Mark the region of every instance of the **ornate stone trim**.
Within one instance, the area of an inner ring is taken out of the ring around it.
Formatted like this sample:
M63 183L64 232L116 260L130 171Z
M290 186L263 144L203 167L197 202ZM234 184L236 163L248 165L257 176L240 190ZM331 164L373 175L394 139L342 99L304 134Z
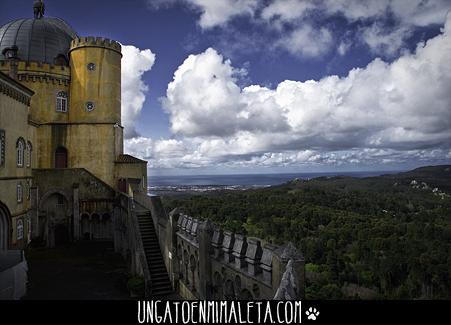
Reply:
M59 78L54 76L48 75L36 74L24 73L20 73L18 76L19 81L34 82L43 82L61 85L69 86L70 82L70 78Z
M21 91L8 83L4 80L0 79L0 93L4 94L9 97L13 98L13 99L22 103L26 105L26 106L30 106L31 96L25 94Z

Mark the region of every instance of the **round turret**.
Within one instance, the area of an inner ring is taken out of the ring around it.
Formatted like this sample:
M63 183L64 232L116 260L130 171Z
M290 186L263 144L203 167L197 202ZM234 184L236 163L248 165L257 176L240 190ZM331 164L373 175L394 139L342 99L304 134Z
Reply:
M71 77L70 122L104 123L121 124L121 46L118 42L104 38L94 37L82 37L77 38L72 41L69 53L70 57Z

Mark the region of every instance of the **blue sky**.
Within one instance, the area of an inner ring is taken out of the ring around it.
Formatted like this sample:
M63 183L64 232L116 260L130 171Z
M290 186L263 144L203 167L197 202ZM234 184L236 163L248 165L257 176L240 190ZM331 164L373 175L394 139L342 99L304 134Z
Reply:
M451 0L383 0L379 1L331 0L312 1L302 0L187 0L79 1L73 2L46 0L46 16L57 16L67 21L80 36L103 36L117 40L124 45L123 76L124 83L123 108L123 123L127 128L126 151L148 160L150 174L188 174L405 169L423 165L449 163L451 159L451 96L449 90L451 72L443 65L451 59L449 36ZM0 25L13 19L32 16L32 0L2 0L0 7Z

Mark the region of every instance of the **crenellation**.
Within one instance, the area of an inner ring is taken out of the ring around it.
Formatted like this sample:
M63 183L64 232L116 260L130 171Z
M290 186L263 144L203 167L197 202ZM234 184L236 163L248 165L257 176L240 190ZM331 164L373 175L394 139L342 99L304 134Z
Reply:
M245 256L247 249L248 244L245 236L239 234L235 234L235 240L234 242L232 255L234 256L234 266L238 269L244 268L246 264L245 260Z
M217 226L213 226L214 229L212 238L211 243L212 246L213 256L216 260L223 256L222 255L222 244L224 236L221 228Z
M259 266L262 256L263 251L261 245L261 241L256 238L247 238L247 244L248 244L245 257L245 261L247 262L247 269L249 274L253 276L259 274L261 270Z
M272 272L273 256L275 251L277 247L271 244L267 244L263 247L261 260L260 263L260 267L262 270L263 278L264 282L268 283L272 283Z
M17 68L20 74L25 75L23 74L39 75L48 76L49 75L55 78L70 78L70 66L52 64L35 61L18 61L17 64ZM11 61L0 61L0 70L7 73L11 68Z
M224 254L224 261L227 263L233 262L233 257L232 252L234 244L235 238L235 234L232 232L228 231L224 231L224 237L222 245L222 249Z
M280 285L282 274L286 271L288 262L292 260L293 269L297 276L296 288L300 288L299 294L303 293L304 281L304 267L303 260L298 262L300 254L292 244L280 246L269 244L262 245L262 241L258 238L246 236L222 229L222 227L212 223L208 220L203 220L179 213L174 236L167 236L162 245L174 249L173 259L169 261L178 271L173 276L173 286L177 288L181 286L190 291L190 297L195 297L199 299L248 299L249 297L270 299L274 297ZM176 242L172 242L171 238L175 238Z
M120 43L114 40L112 40L107 38L89 36L85 37L79 37L73 40L72 39L70 51L80 47L99 47L113 50L117 52L121 53L121 49L122 47Z
M182 216L181 231L185 232L186 231L186 227L187 225L188 219L186 215L184 215Z
M192 223L192 225L190 233L192 237L197 237L197 232L199 224L199 223L198 219L193 218Z

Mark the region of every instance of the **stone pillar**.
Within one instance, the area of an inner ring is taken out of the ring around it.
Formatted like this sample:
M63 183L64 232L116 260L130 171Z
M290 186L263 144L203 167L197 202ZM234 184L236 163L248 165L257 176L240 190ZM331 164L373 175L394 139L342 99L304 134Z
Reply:
M211 258L210 254L212 246L211 245L211 240L213 231L212 226L209 220L208 220L201 223L198 228L199 256L199 295L199 299L212 299L212 287L213 287L211 271Z
M238 269L244 268L245 264L245 256L247 248L247 241L245 236L236 234L238 235L235 235L235 241L233 247L233 251L232 255L234 256L235 267Z
M117 206L113 208L113 229L114 251L123 255L125 254L125 253L124 249L125 245L123 241L122 224L120 207Z
M39 215L38 188L36 187L31 187L31 220L32 234L32 238L35 238L40 236L39 223Z
M168 271L173 288L177 288L177 283L179 279L180 266L180 262L177 257L177 229L182 219L178 209L173 209L169 214L168 230L166 243L167 243L169 254L169 267Z
M199 223L198 219L194 219L193 217L191 228L190 231L190 235L194 238L198 237L197 236L197 228L198 230Z
M258 239L254 238L249 238L247 239L248 245L246 253L245 260L247 263L248 268L248 273L252 276L254 276L258 274L261 270L259 265L261 260L263 251L261 246L261 242Z
M182 218L182 220L180 230L183 232L187 231L186 230L188 219L189 218L185 215L181 216Z
M222 249L224 253L224 262L229 263L233 261L232 251L234 244L235 237L233 233L229 231L225 231L222 245Z
M187 221L185 225L185 232L188 236L189 238L191 235L191 231L193 220L193 218L189 216L187 217Z
M80 221L79 200L79 185L74 183L73 188L73 239L77 242L80 238Z
M213 256L215 259L219 259L222 255L222 249L223 237L224 239L223 233L220 227L216 226L215 225L211 243L213 250Z
M266 244L263 248L262 257L260 263L260 268L262 269L263 277L264 282L270 285L272 285L272 265L273 257L275 246L274 246L270 244Z

